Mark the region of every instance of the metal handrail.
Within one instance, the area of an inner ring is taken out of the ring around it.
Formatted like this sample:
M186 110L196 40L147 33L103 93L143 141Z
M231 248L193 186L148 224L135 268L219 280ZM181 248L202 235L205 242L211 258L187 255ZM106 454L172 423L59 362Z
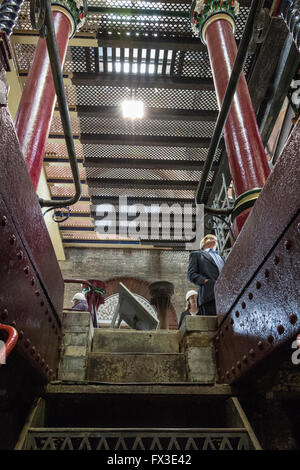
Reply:
M0 358L2 357L3 353L3 348L4 350L5 359L7 358L15 346L17 342L18 338L18 333L16 329L9 325L1 324L0 325L0 331L3 330L8 333L8 337L6 341L4 346L0 349ZM0 368L2 364L2 361L0 361Z
M250 9L243 34L232 71L217 120L213 136L211 140L208 152L201 175L201 179L196 189L195 200L196 204L200 204L204 203L204 196L208 175L211 169L215 155L218 149L224 127L226 123L227 119L242 70L247 56L247 52L252 33L253 24L257 10L260 10L265 0L253 0ZM228 215L232 212L232 209L216 209L205 205L204 210L209 213Z
M54 83L60 114L62 124L73 178L75 187L75 195L67 200L63 201L46 200L39 197L38 199L41 207L49 207L54 209L69 206L74 204L81 198L81 186L79 170L76 156L74 143L68 108L63 81L63 78L54 27L51 6L51 0L45 0L45 17L44 24L40 31L45 35Z

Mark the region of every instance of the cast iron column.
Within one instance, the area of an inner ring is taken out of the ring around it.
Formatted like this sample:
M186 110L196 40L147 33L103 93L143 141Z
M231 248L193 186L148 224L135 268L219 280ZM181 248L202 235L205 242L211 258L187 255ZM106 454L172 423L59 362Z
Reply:
M15 120L15 126L19 141L34 188L36 189L39 181L44 155L45 148L48 136L55 105L56 96L49 58L45 39L39 38L34 57L18 109ZM63 4L57 1L52 6L54 26L56 35L58 50L62 68L64 63L69 38L75 34L77 26L82 22L83 16L83 7L78 7L74 0L69 0Z
M231 174L235 191L237 197L232 215L233 229L236 235L240 232L270 172L268 163L258 128L255 115L244 74L242 72L224 130L224 136ZM220 0L195 0L192 9L192 27L201 39L203 43L207 45L219 107L221 108L222 103L237 53L237 46L234 38L235 22L234 18L238 11L238 4L233 0L229 2Z

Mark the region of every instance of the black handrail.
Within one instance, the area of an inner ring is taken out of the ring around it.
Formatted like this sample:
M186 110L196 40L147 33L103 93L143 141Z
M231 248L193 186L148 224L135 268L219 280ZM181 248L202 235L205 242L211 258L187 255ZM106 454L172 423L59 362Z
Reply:
M45 20L42 29L45 33L45 37L47 44L53 78L60 114L62 124L73 178L75 186L75 194L73 197L63 201L63 203L60 201L47 200L40 198L38 198L41 207L50 207L54 209L69 206L74 204L81 198L81 186L79 170L76 156L74 143L68 108L63 81L63 79L58 50L53 21L51 6L51 0L45 0Z
M204 203L204 196L208 175L211 169L215 155L217 151L222 135L238 83L247 55L248 46L252 36L252 32L253 24L256 12L260 10L265 0L253 0L250 9L243 34L232 71L217 120L213 135L210 144L207 157L202 170L201 179L196 190L195 200L196 204L200 204ZM209 213L224 215L229 215L233 209L216 209L205 205L204 210Z

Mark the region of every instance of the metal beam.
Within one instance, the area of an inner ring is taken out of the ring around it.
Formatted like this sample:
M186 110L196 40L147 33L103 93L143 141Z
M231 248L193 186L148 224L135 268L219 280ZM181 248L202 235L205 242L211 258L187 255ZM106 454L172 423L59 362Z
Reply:
M135 158L128 158L122 157L120 158L86 157L83 166L89 168L124 168L147 169L154 169L177 170L188 170L195 171L203 169L204 162L195 160L173 160L165 159L167 160L159 159ZM218 168L218 164L215 164L212 169Z
M100 134L81 134L81 144L90 144L131 145L151 146L170 147L206 148L209 148L210 138L179 137L159 136L128 135ZM56 136L58 139L60 136Z
M136 179L130 179L104 178L87 178L87 182L90 189L95 188L128 188L128 187L136 189L152 189L163 190L167 189L176 190L193 190L197 187L198 181L172 180L158 180Z
M162 198L162 197L153 198L143 197L133 197L127 196L127 205L142 204L146 206L166 204L170 205L177 204L181 206L186 205L192 205L195 207L194 199L188 198L179 198L177 199L173 197L170 198L166 197ZM113 207L118 207L119 203L119 197L105 196L91 196L92 205L91 206L91 214L94 214L96 211L96 206L103 204L109 204L115 206Z
M181 38L179 37L175 39L165 38L151 38L151 42L148 38L128 38L112 37L107 35L103 33L99 33L98 38L98 43L99 47L125 48L132 49L134 48L139 49L153 49L164 50L187 51L206 52L207 50L206 46L198 39L188 38Z
M166 108L146 108L144 119L174 120L185 121L215 121L219 113L215 110L198 110ZM120 106L100 106L78 105L77 110L79 117L118 118L122 117Z
M213 78L180 78L162 77L155 75L144 76L116 73L93 73L77 72L69 75L72 79L73 86L117 86L119 87L124 86L134 88L180 89L199 90L214 90Z

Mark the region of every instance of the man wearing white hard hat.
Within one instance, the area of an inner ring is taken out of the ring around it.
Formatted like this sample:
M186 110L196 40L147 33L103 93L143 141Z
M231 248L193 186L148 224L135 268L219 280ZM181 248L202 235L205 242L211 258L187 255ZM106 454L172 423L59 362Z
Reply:
M224 265L224 260L218 253L217 237L215 235L209 234L202 239L200 245L200 250L190 253L189 264L187 274L187 280L199 287L198 300L198 306L200 309L202 315L216 315L216 309L214 291L214 286L220 272Z
M83 311L89 311L88 304L85 295L81 293L76 293L73 298L72 300L74 304L72 308L72 310Z
M199 315L200 313L199 306L198 308L197 302L198 292L195 290L189 290L186 295L186 310L182 312L180 318L178 326L178 328L180 328L183 322L184 318L188 315Z

